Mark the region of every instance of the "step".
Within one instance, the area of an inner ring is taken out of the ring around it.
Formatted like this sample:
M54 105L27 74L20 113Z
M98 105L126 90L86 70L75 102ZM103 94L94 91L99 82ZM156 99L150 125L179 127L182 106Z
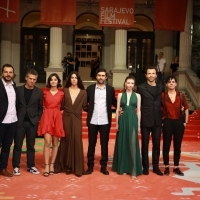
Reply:
M192 141L200 141L200 110L194 110L189 116L188 124L187 125L184 134L183 140ZM88 136L88 129L86 124L87 112L83 112L82 115L82 120L83 126L82 130L83 138L87 138ZM115 113L113 113L112 117L112 122L110 132L110 139L115 139L116 137L116 124ZM141 138L141 135L139 135L139 138ZM117 90L120 92L122 91ZM99 138L99 135L98 136Z
M190 115L196 115L200 116L200 110L194 110L194 112Z
M196 135L196 136L200 135L200 130L194 130L188 129L190 130L186 129L185 130L184 135Z
M196 135L184 135L183 138L183 142L186 141L196 141L200 142L200 137Z
M188 123L186 127L187 130L200 130L200 125L196 125Z
M189 120L188 124L195 125L200 125L200 120L192 119L193 120Z
M199 120L200 123L200 116L196 115L189 115L188 119L191 120Z

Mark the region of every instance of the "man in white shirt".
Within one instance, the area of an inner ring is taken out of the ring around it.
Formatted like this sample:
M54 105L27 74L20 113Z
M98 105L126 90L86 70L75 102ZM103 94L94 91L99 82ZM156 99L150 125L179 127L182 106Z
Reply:
M15 133L15 132L17 125L16 101L16 98L15 85L12 80L14 76L14 70L13 66L9 64L6 64L2 66L2 79L0 79L0 131L0 144L1 148L0 157L0 175L8 177L12 177L14 175L7 170L8 161L10 150L10 148L12 144Z
M107 74L106 70L103 68L99 68L96 72L96 77L97 83L92 85L88 86L87 90L88 102L89 103L88 108L87 122L88 130L88 151L87 155L88 161L87 166L88 164L88 169L86 170L86 174L90 174L93 172L94 162L95 147L96 145L98 132L100 133L101 153L101 158L100 163L101 167L100 172L106 175L110 175L107 169L108 155L108 145L110 129L112 117L112 110L111 108L112 104L115 108L117 102L115 96L115 92L113 87L106 84Z
M157 60L157 65L156 65L158 70L157 81L158 82L164 84L164 74L166 66L166 60L167 59L163 58L164 53L163 55L163 52L160 52Z

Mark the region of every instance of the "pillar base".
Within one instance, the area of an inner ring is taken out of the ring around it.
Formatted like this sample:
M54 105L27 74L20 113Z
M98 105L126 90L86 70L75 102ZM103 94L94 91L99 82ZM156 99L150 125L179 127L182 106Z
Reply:
M48 78L52 73L55 73L59 75L57 76L59 76L61 80L61 84L63 84L63 73L64 69L62 68L47 68L43 69L46 71L46 83Z
M120 69L122 70L117 69L113 69L112 72L113 73L112 86L116 89L123 89L124 83L125 78L129 75L130 71L131 70L126 69L124 70Z

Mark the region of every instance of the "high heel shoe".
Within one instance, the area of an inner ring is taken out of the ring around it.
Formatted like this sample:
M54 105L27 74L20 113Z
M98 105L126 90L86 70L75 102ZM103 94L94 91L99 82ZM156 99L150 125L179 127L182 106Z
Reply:
M44 177L48 177L49 175L49 171L44 171L43 175ZM47 165L48 167L49 165L50 164L45 164L45 170Z
M52 168L49 172L49 175L54 175L54 163L51 163L49 164L53 166L53 171Z

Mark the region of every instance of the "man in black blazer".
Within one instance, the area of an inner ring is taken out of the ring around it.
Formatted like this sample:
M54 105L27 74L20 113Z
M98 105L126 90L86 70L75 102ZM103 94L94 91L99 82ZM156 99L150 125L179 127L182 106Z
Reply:
M7 177L11 177L14 175L8 171L7 170L8 161L10 150L13 140L17 124L16 102L16 96L15 85L12 79L14 76L14 70L13 66L9 64L6 64L2 66L2 79L0 79L0 146L1 150L0 155L0 175L2 175Z
M87 155L88 161L87 166L88 164L88 169L86 170L86 174L90 174L93 172L94 162L95 147L96 145L98 132L100 133L101 153L101 158L100 162L101 168L100 172L106 175L109 175L109 172L107 171L108 153L108 148L109 134L111 125L112 115L112 110L111 108L112 104L115 108L116 107L117 101L116 101L114 88L106 84L105 82L107 78L107 73L105 69L103 68L99 68L96 72L96 77L97 83L92 85L88 86L87 90L88 104L89 102L88 109L87 121L88 131L88 143L89 141Z
M18 119L17 130L14 139L14 146L12 164L14 169L13 172L14 175L20 175L20 161L24 137L26 136L27 158L27 171L33 174L39 174L39 171L35 167L35 149L34 147L37 134L38 123L42 114L43 106L43 95L41 89L37 88L35 84L37 80L38 74L34 69L27 70L27 72L25 77L26 81L25 85L20 86L16 88L17 96L17 113Z
M147 81L137 87L137 91L141 96L141 126L142 148L142 156L143 174L148 176L149 172L149 159L148 154L149 138L151 132L152 142L152 156L153 172L161 176L163 175L159 168L160 145L161 133L162 122L161 103L161 94L164 89L162 85L157 83L156 84L157 70L155 67L147 67L145 71L145 74Z

